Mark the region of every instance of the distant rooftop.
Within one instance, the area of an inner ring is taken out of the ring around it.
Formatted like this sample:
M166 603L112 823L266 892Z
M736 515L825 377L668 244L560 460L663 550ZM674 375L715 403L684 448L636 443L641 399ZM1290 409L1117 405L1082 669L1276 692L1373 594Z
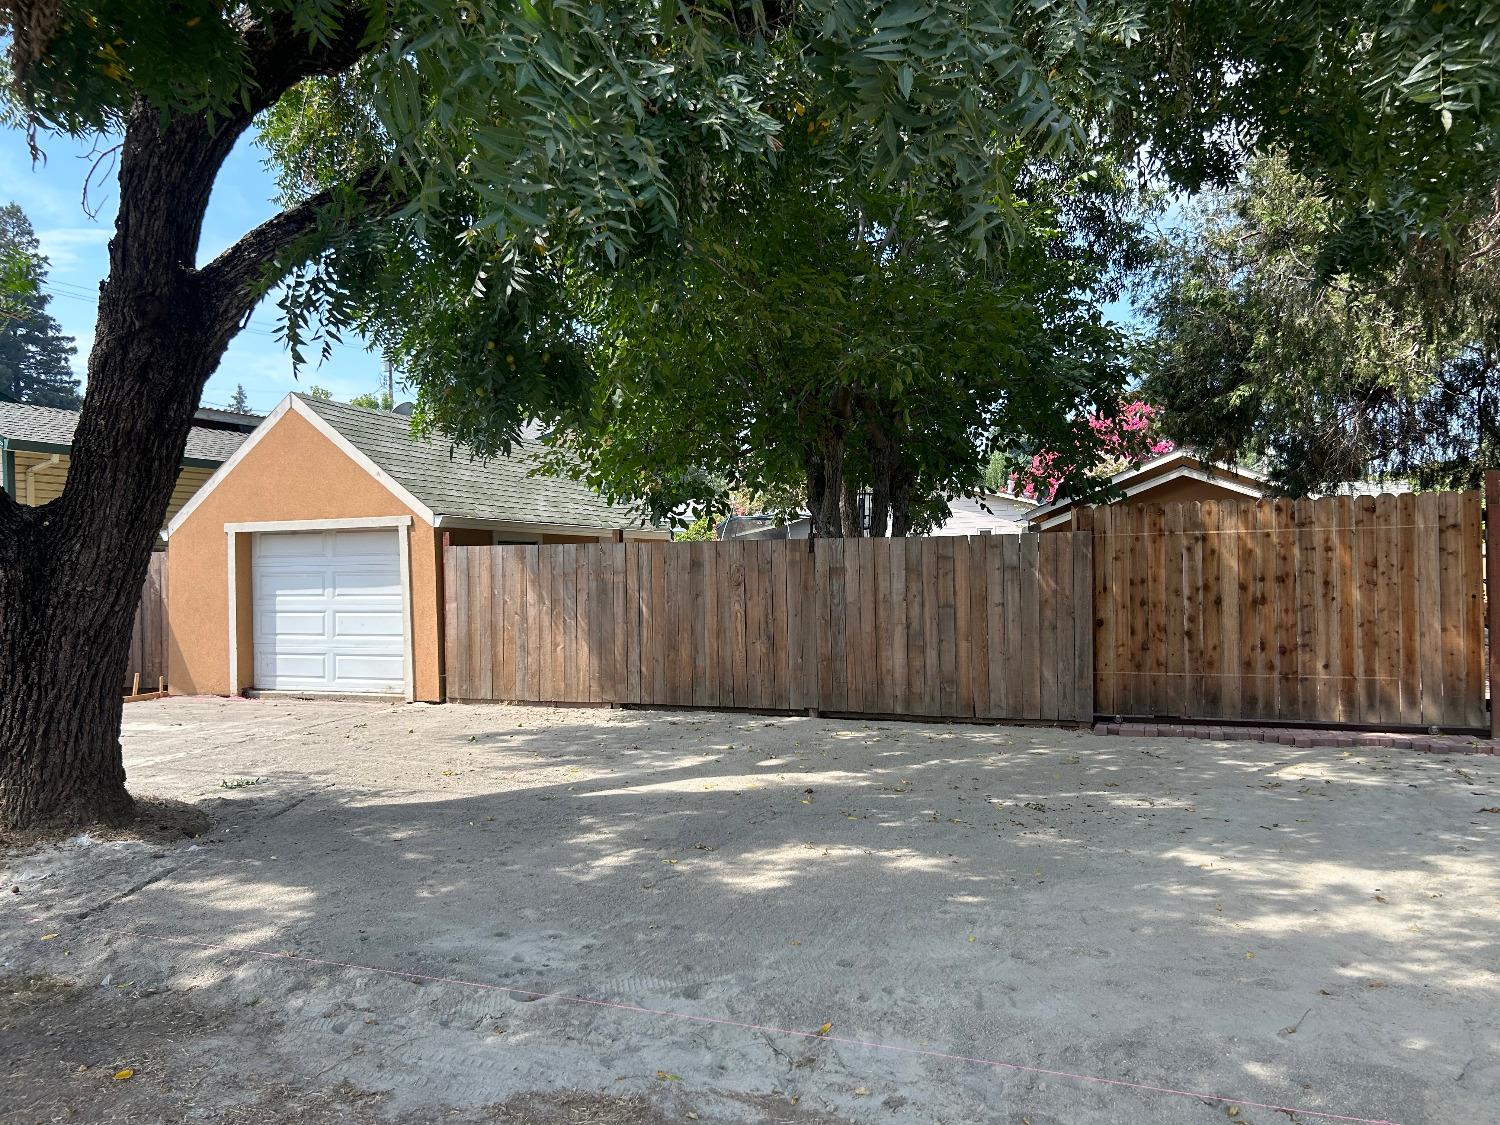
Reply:
M79 411L10 402L0 402L0 440L40 447L52 452L67 452L70 447L79 417ZM187 460L221 463L229 458L248 436L245 432L194 425L190 430L184 455Z

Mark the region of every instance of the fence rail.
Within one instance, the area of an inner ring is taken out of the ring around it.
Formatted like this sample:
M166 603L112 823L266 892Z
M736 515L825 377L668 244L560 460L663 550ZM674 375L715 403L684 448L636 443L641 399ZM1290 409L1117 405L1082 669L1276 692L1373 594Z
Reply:
M1097 696L1100 713L1111 715L1475 728L1487 726L1480 492L1230 503L1210 502L1096 509L1094 514Z
M450 699L625 703L963 718L1087 721L1093 717L1092 540L1086 532L1043 535L887 540L598 544L446 548L447 695Z

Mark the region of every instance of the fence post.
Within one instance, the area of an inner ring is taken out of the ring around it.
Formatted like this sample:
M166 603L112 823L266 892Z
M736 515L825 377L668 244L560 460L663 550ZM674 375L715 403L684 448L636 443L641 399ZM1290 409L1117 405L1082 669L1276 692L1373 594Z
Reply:
M1500 470L1487 470L1484 475L1485 508L1485 597L1488 640L1488 671L1491 738L1500 738L1500 708L1496 702L1500 695L1500 639Z

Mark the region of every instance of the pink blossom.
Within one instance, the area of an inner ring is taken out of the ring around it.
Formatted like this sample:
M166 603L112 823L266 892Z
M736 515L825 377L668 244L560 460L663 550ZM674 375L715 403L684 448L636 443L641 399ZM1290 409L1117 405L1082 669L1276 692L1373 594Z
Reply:
M1152 433L1160 411L1144 401L1136 400L1123 404L1115 418L1092 414L1084 420L1102 454L1099 464L1091 471L1102 474L1111 474L1140 464L1146 460L1173 451L1175 444ZM1058 451L1047 451L1033 456L1028 466L1018 474L1013 474L1008 483L1012 494L1043 503L1052 502L1072 466L1060 460Z

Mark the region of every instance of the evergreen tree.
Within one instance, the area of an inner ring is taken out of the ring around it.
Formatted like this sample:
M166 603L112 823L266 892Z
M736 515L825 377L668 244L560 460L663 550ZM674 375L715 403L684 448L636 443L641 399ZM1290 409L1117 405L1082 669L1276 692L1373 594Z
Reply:
M246 392L242 384L237 384L234 392L227 405L228 410L239 413L250 413L250 408Z
M0 312L0 400L76 409L80 405L79 384L71 369L70 358L76 353L72 338L63 334L56 320L46 311L51 298L44 290L48 264L29 219L18 205L11 203L0 208L0 256L19 265L25 282L8 295Z

